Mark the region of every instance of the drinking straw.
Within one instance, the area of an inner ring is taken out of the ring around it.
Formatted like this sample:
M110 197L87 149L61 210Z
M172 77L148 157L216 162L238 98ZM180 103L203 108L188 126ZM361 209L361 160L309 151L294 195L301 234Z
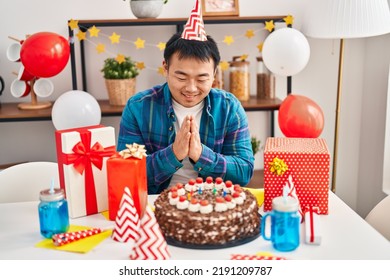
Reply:
M284 203L287 203L287 199L289 191L289 188L286 184L283 188L283 199Z
M52 194L54 193L54 178L52 178L49 192Z

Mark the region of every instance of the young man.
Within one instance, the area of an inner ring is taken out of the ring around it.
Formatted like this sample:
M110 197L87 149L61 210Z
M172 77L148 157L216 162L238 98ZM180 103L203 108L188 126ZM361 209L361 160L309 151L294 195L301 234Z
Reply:
M191 178L221 177L225 180L230 180L235 184L246 185L253 175L254 161L247 118L246 114L239 100L232 94L222 90L212 88L215 73L220 60L220 56L217 45L211 37L204 35L202 40L185 39L182 34L175 34L168 41L165 48L163 66L167 82L139 93L130 98L123 112L120 127L117 150L125 149L125 145L135 143L145 145L148 154L147 159L148 194L157 194L169 186L179 182L184 184Z

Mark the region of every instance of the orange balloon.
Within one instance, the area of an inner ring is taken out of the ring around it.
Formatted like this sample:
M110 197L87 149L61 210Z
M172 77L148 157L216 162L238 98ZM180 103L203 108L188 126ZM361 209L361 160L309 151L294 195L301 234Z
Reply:
M282 132L286 137L309 138L315 138L319 137L323 130L324 124L324 117L322 109L312 100L305 96L289 94L282 103L279 109L278 120L279 126Z

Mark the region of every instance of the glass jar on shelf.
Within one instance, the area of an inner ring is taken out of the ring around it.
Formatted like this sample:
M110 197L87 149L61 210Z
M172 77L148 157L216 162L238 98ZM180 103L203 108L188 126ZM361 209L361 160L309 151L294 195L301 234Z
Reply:
M275 97L275 77L273 73L269 71L265 65L262 57L257 57L257 75L256 79L257 91L257 97L260 99L274 99Z
M212 86L213 88L224 89L223 71L220 66L219 64L216 69L216 71L214 79Z
M234 56L232 61L230 63L229 75L230 83L230 92L234 94L240 101L245 101L249 100L250 96L249 85L250 76L249 69L249 61L242 60L240 56Z

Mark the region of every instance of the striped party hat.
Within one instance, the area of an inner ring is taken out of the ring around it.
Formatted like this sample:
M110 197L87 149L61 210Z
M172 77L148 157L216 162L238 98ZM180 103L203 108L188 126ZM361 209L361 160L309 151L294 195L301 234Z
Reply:
M134 205L134 202L131 195L130 189L126 186L121 200L121 201L119 210L116 217L115 223L115 227L111 236L113 240L120 242L127 242L132 240L136 241L139 237L140 221L138 213Z
M207 39L202 16L201 6L199 2L199 0L196 0L196 3L194 7L191 12L190 17L189 17L182 33L181 38L188 40L207 41Z
M139 237L136 241L136 243L129 257L132 260L166 260L170 258L170 254L169 252L167 243L158 224L153 211L148 205L145 210L145 213L140 222L140 228Z

